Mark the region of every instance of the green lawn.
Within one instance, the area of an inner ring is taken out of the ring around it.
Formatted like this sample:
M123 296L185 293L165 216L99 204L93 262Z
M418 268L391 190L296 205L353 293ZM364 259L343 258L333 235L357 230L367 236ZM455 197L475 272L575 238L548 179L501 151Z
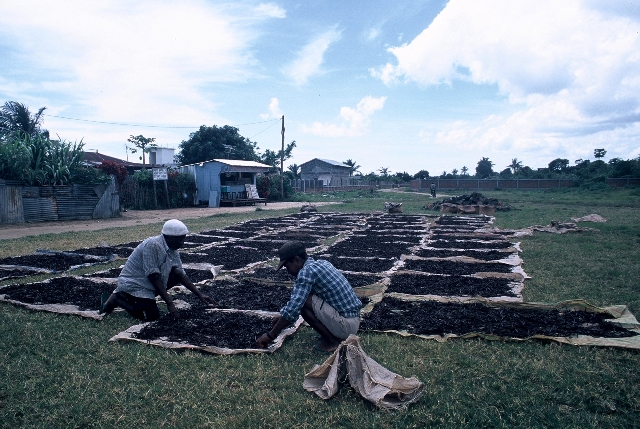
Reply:
M108 343L109 337L133 324L134 320L120 312L100 322L77 317L35 312L0 303L0 428L143 428L150 427L193 428L247 427L300 428L511 427L615 428L640 426L639 352L621 349L571 346L539 341L519 342L452 340L442 343L392 335L362 333L362 344L369 355L387 368L405 376L416 376L426 384L424 397L406 410L393 412L380 411L345 386L334 399L324 401L301 388L304 374L327 357L311 349L313 332L306 326L273 355L218 356L192 352L177 352L136 343ZM557 191L521 192L499 191L483 193L507 202L513 210L495 214L497 227L518 228L595 213L607 218L607 223L582 223L599 231L559 235L537 232L531 237L520 238L524 270L533 278L525 282L525 301L552 302L582 297L594 305L624 304L640 317L640 194L637 189L591 192L574 189ZM20 240L0 240L0 257L30 253L39 248L68 249L95 245L100 239L116 245L158 233L161 224L141 227L43 236ZM426 194L351 192L309 197L310 201L323 200L344 201L344 204L320 208L324 211L382 211L384 201L403 202L404 213L435 214L420 208L430 201ZM214 216L185 222L193 232L223 226L243 219L282 215L289 212L256 211L240 216Z

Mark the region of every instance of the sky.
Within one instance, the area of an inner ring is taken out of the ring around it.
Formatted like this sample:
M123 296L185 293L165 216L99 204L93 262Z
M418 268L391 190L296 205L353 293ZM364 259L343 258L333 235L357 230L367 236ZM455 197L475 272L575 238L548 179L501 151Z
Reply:
M125 146L130 135L154 137L158 146L176 148L202 125L233 126L258 145L260 151L281 149L282 115L285 127L285 143L297 141L292 157L284 165L301 164L314 158L356 162L363 175L386 167L390 173L428 171L432 176L466 167L472 175L479 160L487 157L499 172L515 159L534 169L546 167L553 159L593 159L594 148L606 149L605 162L613 158L631 159L640 156L640 0L458 0L242 1L227 2L202 0L76 1L0 0L0 103L18 100L34 112L46 106L43 128L70 142L84 141L85 149L136 162Z

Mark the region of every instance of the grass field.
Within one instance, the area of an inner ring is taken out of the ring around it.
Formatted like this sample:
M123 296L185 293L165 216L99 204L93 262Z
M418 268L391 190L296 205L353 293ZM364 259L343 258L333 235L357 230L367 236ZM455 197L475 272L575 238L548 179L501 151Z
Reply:
M424 397L404 411L382 412L344 386L337 396L325 402L302 388L304 374L327 357L313 350L313 331L306 326L273 355L218 356L192 352L176 352L135 343L109 343L107 339L135 322L122 312L99 322L78 317L36 312L0 303L0 428L137 428L156 427L189 428L255 427L264 428L313 428L508 427L617 428L640 427L640 352L621 349L571 346L542 341L512 342L478 340L450 340L443 343L382 334L362 333L362 343L369 356L400 375L417 377L426 384ZM573 189L532 192L495 191L483 193L507 202L514 210L496 213L497 227L518 228L595 213L607 218L607 223L582 223L599 231L559 235L539 233L521 239L523 268L532 278L525 282L524 301L551 302L580 298L597 305L626 304L636 316L640 316L640 193L636 188L591 192ZM0 240L0 257L27 254L39 248L69 250L97 244L101 239L113 245L158 234L160 224L142 227L49 235L19 240ZM430 201L425 194L409 193L349 193L310 197L310 201L331 199L344 202L320 210L356 212L382 210L384 201L403 202L404 213L432 213L420 208ZM193 232L223 226L248 218L277 216L288 212L255 211L241 216L214 216L185 222Z

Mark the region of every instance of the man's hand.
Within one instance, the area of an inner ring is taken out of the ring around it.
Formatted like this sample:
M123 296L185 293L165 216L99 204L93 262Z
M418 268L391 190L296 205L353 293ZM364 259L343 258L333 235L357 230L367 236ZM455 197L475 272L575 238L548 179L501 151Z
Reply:
M256 340L256 347L259 348L267 348L268 346L272 341L267 335L266 333L265 333Z
M209 306L218 307L218 303L210 297L206 295L202 295L200 298L201 301Z
M171 302L167 304L167 309L168 307L169 314L173 319L177 319L179 316L177 309L174 303L172 302Z

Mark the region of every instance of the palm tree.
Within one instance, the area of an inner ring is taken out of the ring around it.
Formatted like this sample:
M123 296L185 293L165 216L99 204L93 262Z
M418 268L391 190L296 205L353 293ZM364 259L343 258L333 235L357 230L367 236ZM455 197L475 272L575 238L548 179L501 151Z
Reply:
M355 174L354 173L358 172L360 165L357 165L355 161L353 161L350 159L347 160L342 163L350 167L350 176L352 176Z
M292 164L287 167L288 171L292 173L294 179L296 179L300 178L300 168L296 163Z
M46 130L41 130L41 123L43 119L43 113L46 107L40 108L36 114L32 115L28 108L24 104L13 101L7 101L0 109L0 135L5 136L15 133L23 133L32 136L39 134L44 134L47 139L50 133Z
M465 166L464 165L461 169L461 172L463 176L466 176L468 172L468 168Z
M513 158L511 164L506 167L510 168L512 170L513 174L515 174L522 169L523 166L521 161L518 161L517 158Z

